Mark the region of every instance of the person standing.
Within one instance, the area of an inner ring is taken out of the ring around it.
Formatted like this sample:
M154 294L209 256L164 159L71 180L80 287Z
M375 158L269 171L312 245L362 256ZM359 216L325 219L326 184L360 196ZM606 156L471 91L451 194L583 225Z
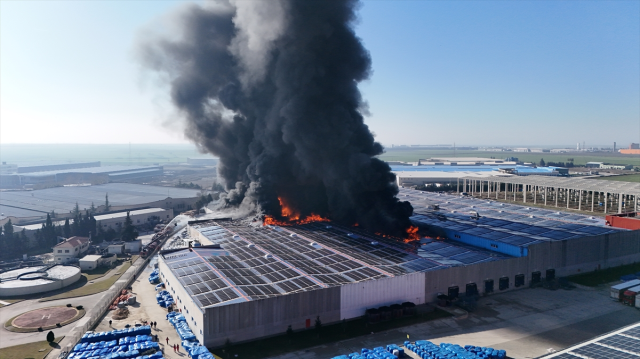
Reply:
M167 346L169 343L169 339L167 336L166 340Z

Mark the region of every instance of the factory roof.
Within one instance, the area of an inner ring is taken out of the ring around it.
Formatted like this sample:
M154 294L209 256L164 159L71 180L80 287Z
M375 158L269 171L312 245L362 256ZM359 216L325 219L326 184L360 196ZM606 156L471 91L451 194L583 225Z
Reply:
M640 358L640 323L636 323L614 331L560 351L543 357L544 358L568 359L591 358L630 358L628 359Z
M579 190L614 193L621 193L631 195L640 195L640 183L635 183L619 181L614 181L598 180L590 178L562 177L545 177L530 176L526 177L511 177L503 182L519 184L535 185L545 187L552 187L567 188L575 190ZM468 177L465 179L478 179Z
M45 216L47 212L67 213L73 209L77 202L80 209L90 208L92 203L96 206L104 204L106 194L109 194L109 201L112 206L125 206L142 205L152 202L163 200L169 197L174 198L193 198L199 196L200 190L122 183L111 183L102 185L67 187L59 187L29 191L5 191L0 198L0 205L6 216L24 217L31 214Z
M194 229L222 248L194 247L192 251L185 249L163 254L164 261L193 298L202 308L287 294L371 280L503 259L507 257L479 249L425 238L419 248L365 232L353 227L344 227L326 223L312 223L298 226L282 227L273 226L253 227L240 222L220 221L194 225Z
M102 174L121 173L125 173L141 171L147 171L161 169L164 167L160 166L131 166L116 165L112 166L89 167L85 168L66 169L36 172L20 173L21 176L47 176L66 173L81 173Z
M461 241L476 239L473 244L482 246L477 241L485 240L506 244L508 249L495 249L502 253L512 255L526 255L526 251L518 248L516 253L512 247L525 248L536 243L569 239L612 233L623 230L606 226L603 218L503 203L495 201L413 190L401 189L400 198L411 202L414 207L414 214L411 218L415 223L430 226L438 227L442 229L453 237ZM438 205L438 209L434 209L434 205ZM476 212L480 217L475 217Z
M431 171L410 170L406 171L394 171L394 172L398 178L426 178L441 179L445 180L450 179L466 178L483 179L494 177L509 177L513 175L495 171L483 171L479 172L463 171Z

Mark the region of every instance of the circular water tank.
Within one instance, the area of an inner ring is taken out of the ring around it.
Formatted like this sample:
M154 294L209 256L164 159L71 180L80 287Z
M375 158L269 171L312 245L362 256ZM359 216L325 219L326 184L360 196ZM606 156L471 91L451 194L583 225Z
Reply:
M38 266L21 268L5 272L0 274L0 297L20 296L25 295L45 292L60 289L76 282L81 278L81 273L80 268L74 266L56 265L51 266Z

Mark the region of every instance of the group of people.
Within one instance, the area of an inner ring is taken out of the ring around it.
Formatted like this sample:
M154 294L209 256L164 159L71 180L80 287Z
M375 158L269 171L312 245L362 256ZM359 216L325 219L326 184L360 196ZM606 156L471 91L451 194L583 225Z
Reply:
M180 350L180 346L179 344L175 344L173 345L172 345L174 352L179 352ZM167 345L169 345L169 339L167 336L166 341Z

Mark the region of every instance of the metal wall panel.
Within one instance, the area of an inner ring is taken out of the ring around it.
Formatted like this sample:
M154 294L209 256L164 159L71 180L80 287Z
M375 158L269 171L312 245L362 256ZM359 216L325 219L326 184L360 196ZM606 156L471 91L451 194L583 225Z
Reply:
M234 343L245 341L266 336L284 334L290 324L294 330L304 328L306 321L310 320L312 328L318 315L323 324L340 321L340 286L317 290L222 306L207 308L204 319L206 336L204 342L205 346L219 346L224 344L227 339Z
M374 308L386 305L399 304L406 302L412 302L416 304L421 304L425 303L425 273L413 273L407 275L368 281L350 284L345 285L341 287L340 297L341 307L340 314L342 319L348 319L363 316L367 308Z

